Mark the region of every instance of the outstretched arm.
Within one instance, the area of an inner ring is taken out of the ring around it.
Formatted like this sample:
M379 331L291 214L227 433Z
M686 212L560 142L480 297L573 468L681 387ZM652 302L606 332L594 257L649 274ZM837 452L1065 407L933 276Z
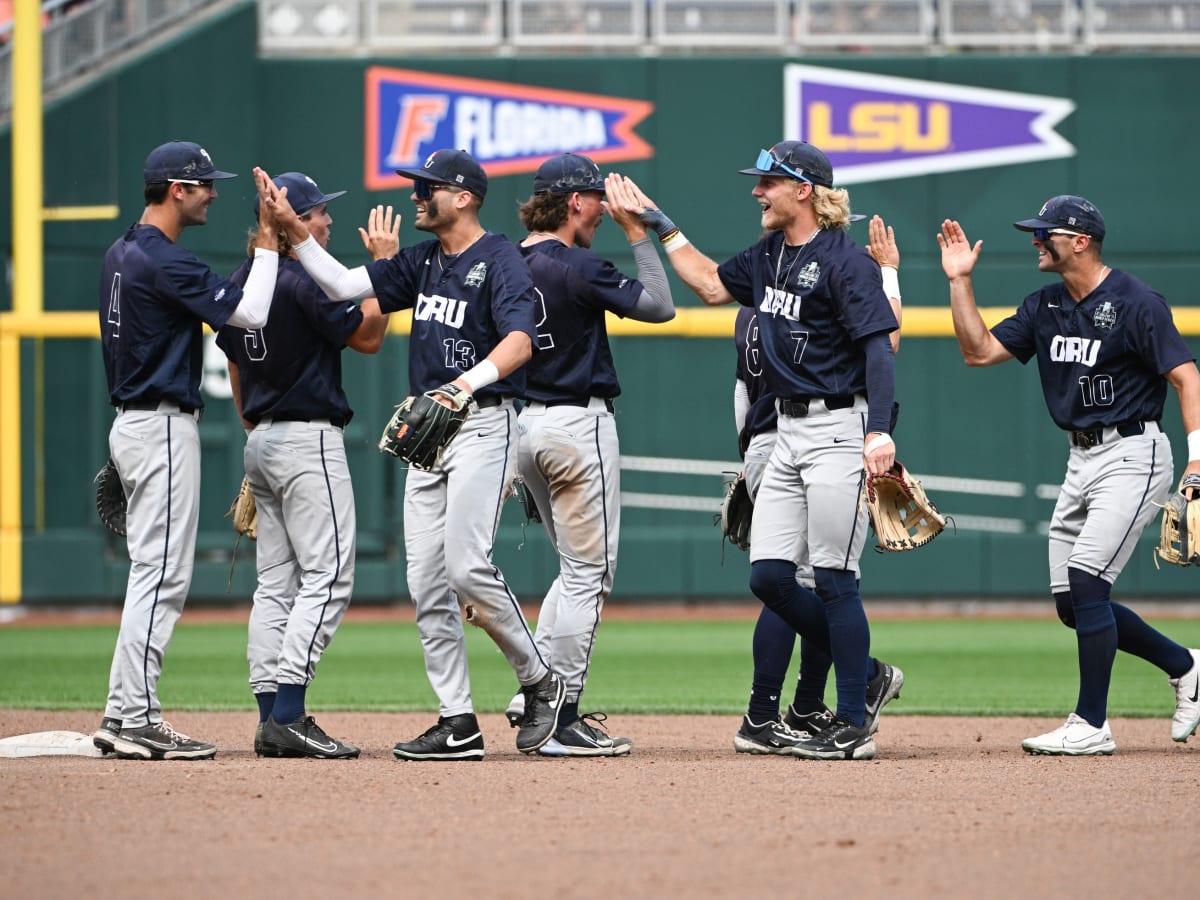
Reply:
M898 327L902 325L902 305L898 277L898 270L900 263L900 256L893 228L887 225L879 215L874 215L869 222L869 241L866 250L881 268L884 289L897 322ZM901 327L889 335L893 353L898 352L901 335Z
M964 360L970 366L987 366L1005 362L1013 357L987 327L977 307L971 280L972 272L981 254L982 240L971 246L959 222L947 219L943 222L942 232L936 236L941 252L942 267L949 281L952 318L955 331Z

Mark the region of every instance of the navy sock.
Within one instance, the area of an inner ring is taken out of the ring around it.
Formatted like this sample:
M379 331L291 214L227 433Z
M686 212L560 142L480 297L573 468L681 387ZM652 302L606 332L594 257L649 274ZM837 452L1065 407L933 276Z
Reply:
M1142 659L1161 669L1171 678L1177 678L1189 671L1193 663L1191 655L1187 648L1172 640L1148 624L1131 608L1110 600L1110 604L1117 629L1117 649ZM1058 616L1068 627L1075 628L1075 619L1072 608L1072 592L1054 593Z
M801 714L819 711L823 707L829 671L833 662L829 651L816 643L804 637L801 641L801 661L794 699L792 705L796 712Z
M1072 610L1077 638L1080 678L1079 695L1075 712L1093 726L1100 727L1107 718L1107 703L1113 663L1117 651L1118 630L1109 596L1111 586L1101 578L1070 567L1068 574L1071 587Z
M294 722L304 717L305 713L305 697L307 686L303 685L279 684L272 715L276 722L282 724Z
M748 711L751 720L758 725L780 717L780 698L795 644L796 632L772 610L763 605L755 626L752 642L754 673Z
M257 693L254 695L259 708L260 722L265 722L272 712L276 698L276 692L270 692L268 693Z
M817 591L824 605L838 696L837 713L839 718L861 727L865 721L865 697L870 644L869 626L854 574L845 570L815 568Z
M792 562L781 560L761 560L751 564L750 589L767 607L773 611L796 633L803 637L828 647L829 631L822 603L814 592L800 586L796 581L796 567Z
M580 718L578 711L578 701L574 702L565 702L559 713L558 726L560 728L573 723Z

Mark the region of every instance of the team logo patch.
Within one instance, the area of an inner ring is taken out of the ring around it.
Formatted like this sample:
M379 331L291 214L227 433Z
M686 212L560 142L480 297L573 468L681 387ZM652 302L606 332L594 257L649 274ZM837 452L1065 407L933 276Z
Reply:
M812 289L819 279L821 272L818 264L815 260L810 262L801 269L796 277L796 282L799 287L805 289Z
M1095 326L1102 329L1110 329L1115 325L1117 318L1116 310L1111 301L1106 301L1096 309L1093 319Z
M486 277L487 270L487 266L485 262L481 261L473 265L464 279L467 287L477 287L483 284Z

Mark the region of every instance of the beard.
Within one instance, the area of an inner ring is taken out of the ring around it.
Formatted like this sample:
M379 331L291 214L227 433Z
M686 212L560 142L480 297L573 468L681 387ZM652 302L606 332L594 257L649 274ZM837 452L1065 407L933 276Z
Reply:
M425 214L420 220L414 223L416 228L423 231L432 232L436 231L441 215L436 195L429 198L425 203Z

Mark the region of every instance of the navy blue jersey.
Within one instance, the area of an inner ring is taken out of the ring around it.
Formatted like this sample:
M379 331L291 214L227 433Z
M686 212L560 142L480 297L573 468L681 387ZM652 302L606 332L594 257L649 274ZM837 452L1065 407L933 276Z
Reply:
M136 400L166 400L196 408L203 408L200 387L202 368L202 321L217 331L235 310L242 299L242 287L218 276L185 248L173 242L156 226L134 224L106 251L99 288L99 320L110 401L114 405Z
M1027 296L1014 315L997 324L991 332L1017 360L1025 364L1036 354L1046 405L1055 424L1066 430L1089 430L1136 421L1160 421L1168 388L1163 374L1194 359L1173 322L1168 302L1158 293L1130 274L1113 269L1103 283L1077 304L1060 280Z
M537 352L526 366L527 384L525 396L530 400L545 402L592 397L614 398L621 393L607 335L605 313L610 311L623 317L633 308L644 289L640 281L626 277L611 263L587 249L567 246L557 240L546 240L528 247L519 247L533 277L537 307Z
M341 427L349 422L353 414L342 387L341 351L364 317L357 303L330 301L296 259L282 258L280 262L273 300L266 326L256 331L227 325L218 332L217 343L238 369L243 418L255 425L264 418L297 421L327 419ZM236 284L244 285L252 264L248 259L231 277Z
M487 233L461 253L447 259L435 239L402 249L396 256L369 264L367 270L383 312L413 308L409 356L410 393L419 394L454 380L486 357L508 333L523 332L536 342L534 294L529 271L517 248L501 235ZM524 366L507 377L479 391L477 397L493 395L522 396L525 389Z
M749 307L740 307L735 320L735 343L737 350L736 376L746 384L750 404L744 427L749 436L772 430L777 427L777 414L775 406L775 396L768 390L765 379L759 330L756 311Z
M789 399L866 394L865 356L856 342L874 334L889 333L899 327L882 287L879 265L841 229L822 229L801 248L785 248L783 232L777 230L719 266L717 275L736 301L756 308L767 388L777 396Z

